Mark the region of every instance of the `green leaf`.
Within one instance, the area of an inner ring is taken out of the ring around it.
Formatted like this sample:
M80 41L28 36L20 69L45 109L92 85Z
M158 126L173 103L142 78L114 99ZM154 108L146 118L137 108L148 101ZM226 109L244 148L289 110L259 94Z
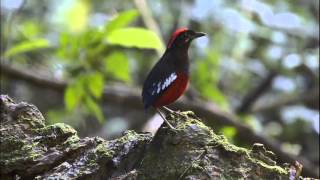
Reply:
M36 39L32 40L24 41L15 45L4 53L4 56L7 58L17 54L24 53L30 51L39 49L43 48L47 48L50 47L48 40L41 38L40 39Z
M236 127L230 126L224 126L221 130L223 134L224 135L230 140L232 140L236 134L237 132L235 128Z
M34 21L27 21L23 23L19 29L21 29L21 32L25 37L29 39L32 38L36 37L39 33L40 34L42 26L38 23Z
M81 99L82 94L78 92L79 87L78 89L77 85L69 85L65 91L64 96L64 100L67 110L70 111L74 109L75 109L75 108L80 101Z
M120 13L107 24L106 29L107 33L109 33L116 29L118 29L126 26L131 22L139 15L137 10L129 10Z
M211 100L224 108L227 108L228 106L227 102L224 96L221 92L217 87L217 86L219 79L219 63L220 55L217 51L213 51L209 53L208 52L208 57L205 59L201 59L203 60L196 61L196 68L193 74L194 84L197 89L198 89L202 96Z
M146 48L153 49L161 49L162 45L161 41L157 35L153 32L149 30L141 28L120 28L122 29L117 29L108 34L106 38L109 43L114 45L118 45L126 47Z
M67 110L70 111L76 108L76 107L82 99L85 93L84 88L85 84L86 86L86 81L85 76L81 75L72 83L73 84L68 85L64 93L64 100L66 107Z
M101 123L105 122L104 121L104 116L102 111L98 104L89 96L86 96L85 99L85 104L88 109L91 113L95 115L95 116L99 121Z
M201 90L203 96L208 98L216 103L216 104L224 106L226 102L226 100L224 96L218 88L212 85L210 86L205 86L202 91Z
M46 114L47 119L46 119L49 123L50 124L60 123L64 120L68 113L67 112L65 109L61 110L57 109L59 110L49 110Z
M59 40L59 45L56 52L57 56L61 59L65 59L72 58L72 56L70 54L70 42L72 38L69 36L71 35L65 32L61 32L63 33L60 33Z
M104 79L102 74L97 72L95 73L89 74L87 77L87 83L89 90L94 97L99 98L100 98L103 92L104 86Z
M87 26L90 19L89 18L91 8L91 4L90 1L86 0L66 0L68 1L63 1L59 2L59 6L56 8L54 8L53 17L54 17L53 22L60 26L59 30L64 31L68 31L72 33L79 33L86 29Z
M128 58L121 52L114 52L108 56L104 59L105 66L105 70L107 74L112 76L117 79L121 80L125 82L129 82L131 79L130 80L129 63Z

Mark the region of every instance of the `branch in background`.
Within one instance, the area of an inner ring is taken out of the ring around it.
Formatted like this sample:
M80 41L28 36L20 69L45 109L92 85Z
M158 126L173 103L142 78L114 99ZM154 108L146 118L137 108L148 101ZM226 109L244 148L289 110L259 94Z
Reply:
M294 69L296 73L297 73L301 76L302 76L305 88L308 89L314 88L315 86L319 85L319 83L317 79L319 79L319 78L316 73L317 72L313 72L307 65L303 64L301 64Z
M319 109L319 87L316 87L312 89L306 92L305 92L299 96L295 95L296 96L285 96L277 99L270 103L261 105L257 105L252 108L251 112L254 113L266 111L270 111L276 109L278 109L285 106L297 104L302 103L311 108L320 110Z
M175 103L174 107L178 109L194 111L197 115L206 120L206 124L209 126L214 127L218 125L234 126L238 132L238 136L243 140L249 143L255 143L257 142L265 144L267 148L276 153L281 161L292 163L296 161L296 160L302 163L304 167L304 175L307 176L319 177L319 172L314 170L318 168L305 158L294 156L286 153L279 148L280 147L279 142L272 141L262 136L257 134L249 127L241 123L241 121L231 114L223 111L211 103L198 100L198 103L192 102L183 99ZM37 76L34 72L32 73L27 70L22 70L3 64L0 65L1 77L4 76L15 79L23 80L31 84L45 88L48 88L63 92L64 89L68 83L61 81L56 81ZM116 104L120 104L129 108L140 110L144 110L142 104L139 90L126 87L114 86L107 86L104 91L103 100L110 103Z
M277 74L275 71L271 71L267 76L256 88L251 91L244 97L242 102L240 106L236 109L236 113L246 113L250 110L252 106L270 87L274 78L275 78Z
M1 77L4 76L6 76L14 79L23 80L27 82L29 82L35 85L46 88L50 88L55 90L62 91L66 88L67 84L66 82L58 80L49 79L48 77L36 75L36 74L34 71L18 69L19 68L14 68L2 62L5 60L0 60L1 61L0 65L0 69Z
M317 79L318 79L317 75L307 66L303 64L301 64L301 65L295 68L296 73L298 73L300 77L301 76L302 76L305 89L299 90L303 92L297 95L296 94L290 95L282 95L282 96L278 98L274 98L274 100L268 103L259 104L259 103L255 104L249 111L253 113L265 111L271 111L276 109L280 109L282 107L290 105L299 104L299 103L303 104L309 108L319 110L319 84Z
M148 6L146 1L144 0L134 0L135 5L139 11L145 24L147 28L155 32L159 37L161 39L162 45L161 49L157 51L158 56L161 57L164 51L164 47L165 47L163 43L164 41L161 34L160 29L158 25L152 16L152 12L151 14L150 9Z
M17 16L25 6L26 4L26 0L23 0L20 5L17 9L13 11L8 13L7 19L4 26L5 27L4 30L3 28L5 36L1 35L1 41L4 41L0 48L1 56L4 54L4 50L11 48L12 44L12 42L11 42L13 38L11 37L12 35L11 31L12 31L13 22L17 19ZM10 61L10 58L7 60ZM3 23L2 21L1 23Z

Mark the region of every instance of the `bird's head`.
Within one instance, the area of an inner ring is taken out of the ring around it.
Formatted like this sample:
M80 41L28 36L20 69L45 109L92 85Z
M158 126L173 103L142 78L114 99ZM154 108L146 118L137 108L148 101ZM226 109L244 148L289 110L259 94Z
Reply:
M174 48L177 47L189 47L190 43L193 39L195 39L199 37L205 36L206 34L202 32L196 32L192 30L190 30L186 28L179 28L173 33L168 43L167 48L168 49Z

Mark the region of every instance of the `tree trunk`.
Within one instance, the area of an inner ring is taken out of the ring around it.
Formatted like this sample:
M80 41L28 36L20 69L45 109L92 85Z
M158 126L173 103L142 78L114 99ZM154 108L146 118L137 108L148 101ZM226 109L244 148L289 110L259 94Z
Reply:
M183 112L168 116L167 119L177 128L176 132L163 125L153 138L150 134L139 134L133 131L126 131L122 137L114 140L108 141L98 137L80 139L74 129L67 125L62 123L46 126L42 115L35 106L22 102L17 104L7 96L1 95L0 101L1 107L0 117L1 127L1 144L0 148L1 152L0 162L1 168L0 179L132 179L233 179L280 179L297 178L302 168L292 166L291 168L278 166L274 160L275 156L271 151L267 151L262 144L254 144L251 150L237 147L229 143L224 136L217 135L208 127L203 124L200 119L195 116L193 112Z

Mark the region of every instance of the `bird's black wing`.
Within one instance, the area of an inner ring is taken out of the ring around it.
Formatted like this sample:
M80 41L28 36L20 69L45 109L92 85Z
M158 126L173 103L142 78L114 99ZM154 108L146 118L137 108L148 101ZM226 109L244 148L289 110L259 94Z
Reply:
M156 64L150 72L147 77L144 83L143 87L142 96L145 109L146 109L152 105L161 95L177 77L174 66L173 61L170 57L170 54L165 53L163 56Z

